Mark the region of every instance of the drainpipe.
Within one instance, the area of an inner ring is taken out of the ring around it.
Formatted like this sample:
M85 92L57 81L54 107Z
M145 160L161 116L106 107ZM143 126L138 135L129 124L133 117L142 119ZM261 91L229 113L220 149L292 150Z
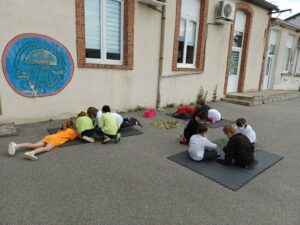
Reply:
M166 11L166 6L164 5L162 6L161 15L161 25L160 40L160 44L159 63L158 74L157 87L157 91L156 104L156 108L160 108L161 100L161 85L163 69L164 53L164 47L165 29Z

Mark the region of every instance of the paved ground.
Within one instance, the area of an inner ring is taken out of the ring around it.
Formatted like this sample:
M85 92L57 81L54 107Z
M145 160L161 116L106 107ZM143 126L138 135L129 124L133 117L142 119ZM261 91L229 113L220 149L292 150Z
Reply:
M57 149L47 154L41 155L39 160L35 162L24 160L22 152L11 158L7 154L7 146L11 138L0 138L0 225L7 225L105 225L178 225L300 225L300 165L299 142L300 123L299 119L300 99L272 104L252 107L245 107L222 102L214 104L228 119L235 119L240 116L246 117L257 133L260 145L266 150L284 156L283 160L257 177L238 191L234 192L196 173L167 160L167 156L185 150L185 146L178 144L177 139L183 128L184 121L181 128L170 130L161 130L150 126L152 120L141 119L145 126L143 135L122 139L120 144L103 145L96 143ZM57 121L18 126L19 136L12 138L17 142L29 140L36 141L47 134L46 128L57 127ZM220 128L210 130L209 136L212 140L223 136ZM159 119L170 119L160 112ZM140 117L140 112L134 116Z

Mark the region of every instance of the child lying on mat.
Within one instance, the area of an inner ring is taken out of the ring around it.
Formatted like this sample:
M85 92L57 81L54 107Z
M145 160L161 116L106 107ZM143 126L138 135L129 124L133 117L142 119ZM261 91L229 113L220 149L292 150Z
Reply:
M256 140L256 134L255 132L249 124L248 125L246 119L242 118L240 118L236 120L237 132L240 133L241 133L248 137L248 138L253 145L254 147Z
M58 147L66 142L70 140L73 140L79 136L75 130L75 127L72 120L68 120L62 124L61 128L57 133L50 135L45 136L42 140L36 143L26 143L16 144L15 142L11 142L9 143L8 152L9 155L15 155L16 151L22 149L32 149L34 150L30 151L24 153L24 157L31 160L36 160L39 158L35 155L37 154L50 151L56 147Z
M189 143L189 147L188 151L189 155L193 160L198 161L214 160L218 157L217 150L216 152L217 145L208 140L207 137L208 128L204 125L200 125L197 130L197 134L193 135L190 139Z
M224 160L220 159L217 159L218 162L227 165L235 164L233 165L244 168L249 168L254 167L257 162L254 159L254 150L253 146L249 140L246 136L240 133L237 133L236 129L231 125L226 125L222 128L224 133L229 139L229 140L227 144L223 149L223 150L225 154L225 158Z
M173 113L174 117L182 119L189 119L194 116L195 111L195 107L193 106L178 106L175 113L174 114Z
M184 130L184 134L180 136L180 143L183 144L188 144L190 140L191 137L195 134L197 134L197 130L199 125L201 124L205 124L206 122L206 114L204 113L200 113L196 115L195 118L191 118L186 126Z
M217 110L212 108L203 101L201 103L200 101L200 106L195 108L197 109L196 110L195 115L201 113L205 113L207 116L207 120L213 123L215 123L223 119L221 113Z

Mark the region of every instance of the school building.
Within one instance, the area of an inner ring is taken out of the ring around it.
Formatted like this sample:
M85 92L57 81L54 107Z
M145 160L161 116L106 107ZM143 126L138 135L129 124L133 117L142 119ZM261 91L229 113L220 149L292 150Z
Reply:
M269 40L269 49L266 57L265 72L263 88L265 90L269 89L278 90L299 90L300 76L300 14L297 14L284 20L276 19L272 19L272 27Z
M208 93L208 101L212 98L213 91L217 85L218 100L226 93L264 89L265 64L268 54L269 35L272 29L270 12L279 9L265 0L231 0L227 1L213 0L55 0L48 1L41 0L0 0L0 49L2 69L0 73L0 122L14 122L19 123L52 119L65 118L91 106L100 107L107 103L115 110L124 111L140 106L151 108L174 103L178 104L194 102L201 85ZM277 77L272 84L277 85Z

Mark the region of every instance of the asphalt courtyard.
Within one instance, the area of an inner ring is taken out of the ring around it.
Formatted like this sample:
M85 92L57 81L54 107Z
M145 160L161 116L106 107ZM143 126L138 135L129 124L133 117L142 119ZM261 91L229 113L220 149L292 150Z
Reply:
M284 159L255 178L239 190L234 192L203 176L166 159L171 155L185 150L187 146L179 145L178 140L179 135L183 130L185 122L180 120L181 126L177 129L159 129L150 125L155 120L173 120L161 111L155 119L142 118L142 112L124 115L138 117L144 125L143 135L123 138L119 144L107 144L95 143L55 149L49 153L40 155L38 161L28 161L23 158L23 152L19 152L13 157L8 156L7 147L9 142L37 141L47 134L46 129L58 126L59 121L47 122L18 126L19 136L0 139L0 225L130 225L247 225L300 225L300 156L299 152L300 134L300 98L293 100L258 106L248 107L219 102L211 105L221 111L225 118L233 120L244 116L256 131L259 145L265 150L283 156ZM209 129L209 138L213 140L223 137L222 129Z

